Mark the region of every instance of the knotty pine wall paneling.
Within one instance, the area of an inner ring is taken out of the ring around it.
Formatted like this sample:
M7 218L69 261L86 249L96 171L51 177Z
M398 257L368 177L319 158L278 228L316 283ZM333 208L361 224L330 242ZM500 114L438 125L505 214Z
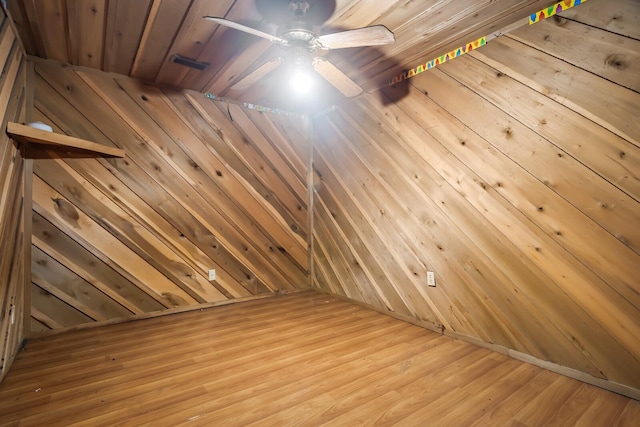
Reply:
M314 285L323 290L412 317L457 335L495 345L634 388L640 389L640 237L638 226L640 222L640 72L640 42L635 34L640 4L622 1L588 2L566 14L497 38L480 49L408 80L409 95L396 101L395 88L384 88L315 119L313 230ZM435 271L437 287L427 287L426 270Z
M164 90L116 75L79 69L36 59L34 117L54 126L55 131L125 149L125 159L56 158L53 154L34 161L33 282L33 317L42 330L125 317L177 307L205 304L307 287L307 159L309 151L303 131L292 117L269 115L214 101L199 93ZM217 280L209 283L207 271L216 268Z
M4 378L16 354L20 348L25 334L25 325L23 320L26 310L25 286L28 260L24 255L25 237L28 233L28 224L22 207L29 204L29 196L24 194L29 182L25 182L25 170L29 169L28 160L24 161L19 148L3 130L0 134L0 381ZM24 53L4 12L0 8L0 61L2 65L2 73L0 77L0 126L4 131L9 121L21 121L26 119L27 75Z

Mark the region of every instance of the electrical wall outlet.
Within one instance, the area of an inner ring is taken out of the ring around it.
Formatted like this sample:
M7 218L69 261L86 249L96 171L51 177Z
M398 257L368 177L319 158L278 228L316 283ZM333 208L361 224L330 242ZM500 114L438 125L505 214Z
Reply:
M208 277L209 281L215 281L216 279L216 270L214 269L210 269L208 272Z
M428 286L433 287L437 286L436 285L435 278L435 273L431 271L427 271L427 282Z

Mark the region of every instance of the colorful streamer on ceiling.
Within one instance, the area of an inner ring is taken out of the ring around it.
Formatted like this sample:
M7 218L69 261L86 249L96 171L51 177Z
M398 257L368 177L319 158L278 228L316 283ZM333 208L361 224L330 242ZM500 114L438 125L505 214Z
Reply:
M420 65L415 68L396 76L389 81L390 86L412 77L418 74L435 67L454 58L461 56L470 51L485 45L487 41L485 36L474 41L432 60Z
M495 37L485 36L438 57L433 59L410 70L404 72L392 78L388 84L392 86L423 72L431 69L445 62L463 55L482 46ZM564 0L528 16L529 25L536 23L569 9L586 2L588 0Z
M549 7L530 15L529 18L529 25L533 24L550 17L581 4L588 0L563 0Z

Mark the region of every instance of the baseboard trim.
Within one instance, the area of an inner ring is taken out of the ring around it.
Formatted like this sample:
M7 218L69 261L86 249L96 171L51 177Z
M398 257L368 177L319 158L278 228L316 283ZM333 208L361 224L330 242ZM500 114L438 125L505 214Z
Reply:
M510 357L542 368L597 387L640 401L640 390L634 388L629 386L593 376L584 372L552 362L540 359L530 355L495 344L490 343L486 343L476 338L467 336L462 334L445 330L444 335L500 353Z
M73 331L97 328L104 326L117 324L146 319L199 310L206 309L257 300L270 298L297 293L312 292L312 289L307 288L303 289L299 289L283 291L282 290L274 293L258 295L215 302L173 308L117 318L76 325L63 328L54 329L30 334L26 340L32 340Z
M593 376L584 372L548 361L537 358L528 354L516 351L503 346L491 343L487 343L479 339L459 333L454 331L444 330L439 326L407 316L376 307L366 303L350 299L344 296L332 293L316 288L319 292L335 297L389 316L435 332L440 333L451 338L466 342L507 356L568 377L621 395L636 400L640 401L640 390L629 386Z

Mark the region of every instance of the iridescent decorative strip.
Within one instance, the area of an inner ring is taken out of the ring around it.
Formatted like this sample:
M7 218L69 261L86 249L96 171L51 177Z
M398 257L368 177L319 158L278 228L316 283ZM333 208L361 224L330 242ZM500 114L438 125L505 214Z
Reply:
M245 103L240 104L236 101L205 92L204 96L207 98L236 105L240 105L245 108L251 110L273 114L283 115L297 117L302 117L305 115L295 112L289 111L279 108L274 108L261 105L257 104L248 103L244 102Z

